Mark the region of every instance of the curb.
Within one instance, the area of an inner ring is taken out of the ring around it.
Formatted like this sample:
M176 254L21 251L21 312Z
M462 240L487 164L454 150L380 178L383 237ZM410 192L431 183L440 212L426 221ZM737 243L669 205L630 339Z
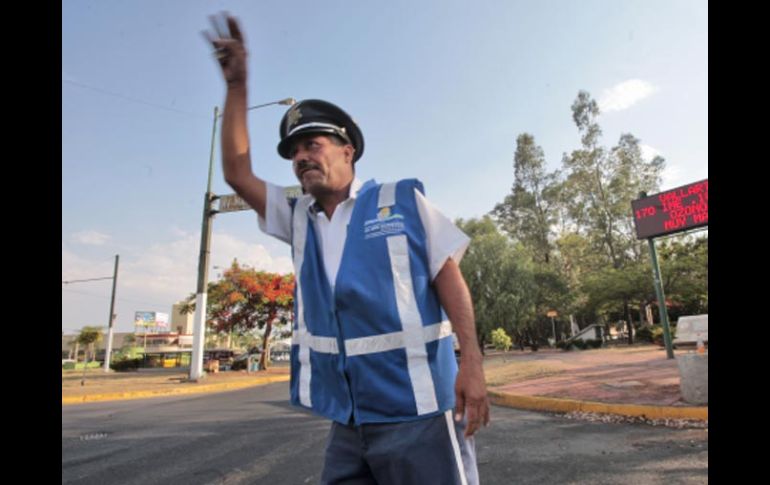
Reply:
M163 397L180 395L227 391L269 384L276 382L284 382L290 379L290 375L283 375L279 376L269 376L258 378L252 381L203 385L202 386L156 390L133 391L112 393L62 397L62 405L80 404L87 402L94 402L142 399L157 397Z
M495 405L528 410L547 411L564 413L571 412L579 412L611 414L635 417L643 417L647 419L682 419L704 421L708 421L708 407L687 407L655 406L628 404L614 404L535 396L526 396L494 391L488 391L489 401Z

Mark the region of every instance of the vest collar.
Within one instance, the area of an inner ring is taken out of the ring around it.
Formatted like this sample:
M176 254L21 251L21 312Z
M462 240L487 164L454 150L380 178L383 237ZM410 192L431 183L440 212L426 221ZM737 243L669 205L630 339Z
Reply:
M364 191L368 190L377 185L375 180L371 179L364 183L359 178L354 178L350 186L348 198L351 199L356 199L358 195ZM310 201L308 208L309 214L316 215L324 210L318 202L317 202L315 198L308 194L304 197L308 197Z

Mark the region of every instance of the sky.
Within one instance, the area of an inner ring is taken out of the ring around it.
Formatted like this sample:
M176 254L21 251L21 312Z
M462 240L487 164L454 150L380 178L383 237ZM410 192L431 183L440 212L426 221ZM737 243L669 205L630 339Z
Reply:
M661 191L708 178L708 9L706 0L582 0L520 1L514 0L328 1L62 0L62 281L111 277L118 254L115 331L132 332L135 311L171 312L172 305L196 290L204 193L207 185L214 107L224 103L225 83L201 31L210 29L209 16L225 10L239 19L249 55L249 107L288 98L329 100L351 114L365 134L365 153L355 168L359 179L386 182L414 176L424 182L427 197L451 219L482 217L509 193L513 180L513 157L517 135L530 132L544 151L548 170L560 168L562 156L581 146L570 108L581 89L589 92L600 105L601 146L613 147L624 132L639 138L645 157L662 156L666 161ZM234 259L263 271L292 272L288 246L261 233L253 210L218 214L214 219L208 279L214 280ZM288 107L273 105L248 111L253 171L258 176L279 185L296 185L289 163L276 154L279 121ZM108 326L111 280L62 284L62 332L72 334L84 326ZM217 132L212 191L220 196L234 193L222 176Z

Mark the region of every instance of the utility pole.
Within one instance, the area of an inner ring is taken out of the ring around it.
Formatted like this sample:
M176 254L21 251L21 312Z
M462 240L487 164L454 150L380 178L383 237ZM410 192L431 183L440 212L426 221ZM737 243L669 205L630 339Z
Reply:
M110 366L110 360L112 347L113 333L113 324L116 316L114 313L114 308L119 260L119 255L115 255L115 262L113 277L106 277L92 278L76 280L62 281L62 284L68 284L104 280L109 279L113 280L111 299L109 320L108 323L108 337L106 346L104 368L104 372L109 372ZM74 359L77 360L77 351Z
M106 373L110 372L111 355L113 340L113 326L116 315L114 313L115 296L119 262L119 255L115 255L115 262L112 289L109 317L108 332L104 363L104 372Z
M202 365L205 337L205 328L207 296L207 278L210 248L211 232L212 228L211 219L215 213L211 212L211 204L215 196L211 192L216 129L219 115L219 108L215 105L211 142L209 168L207 189L204 200L203 217L201 233L201 238L196 295L196 308L194 320L194 332L189 379L194 382L204 377Z
M205 340L205 331L207 296L207 289L208 269L212 226L211 221L218 210L212 210L212 202L220 198L211 192L217 123L220 116L218 106L215 106L211 141L207 189L205 193L203 215L196 295L196 306L193 331L194 331L189 380L197 381L205 377L202 364ZM292 105L296 102L293 97L249 107L246 111L273 105Z

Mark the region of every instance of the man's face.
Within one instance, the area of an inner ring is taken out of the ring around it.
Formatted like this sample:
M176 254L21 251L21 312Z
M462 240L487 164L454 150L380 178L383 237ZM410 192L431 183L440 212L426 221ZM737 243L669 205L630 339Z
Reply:
M290 152L295 174L305 191L316 197L332 192L344 189L353 179L352 159L354 150L352 146L348 144L340 146L325 135L310 134L295 140Z

